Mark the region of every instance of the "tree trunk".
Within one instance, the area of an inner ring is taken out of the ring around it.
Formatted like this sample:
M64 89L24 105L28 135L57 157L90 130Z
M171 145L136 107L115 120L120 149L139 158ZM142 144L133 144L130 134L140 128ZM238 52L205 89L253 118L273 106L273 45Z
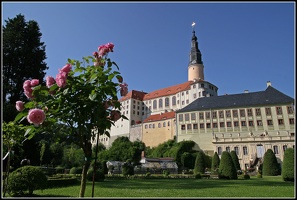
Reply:
M84 197L86 186L87 176L87 172L89 168L91 163L92 151L92 145L90 141L88 141L87 143L86 141L84 148L83 148L85 156L85 163L83 167L81 181L81 186L80 190L79 197Z

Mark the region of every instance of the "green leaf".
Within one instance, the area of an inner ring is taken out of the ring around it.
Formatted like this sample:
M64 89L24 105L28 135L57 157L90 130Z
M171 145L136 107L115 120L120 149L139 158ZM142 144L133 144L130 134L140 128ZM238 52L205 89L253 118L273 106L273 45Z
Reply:
M67 95L68 93L69 88L67 88L63 91L63 95Z
M53 91L57 89L58 88L57 84L53 84L49 89L49 91Z
M30 108L34 107L34 102L32 101L30 102L28 102L24 104L25 109L26 108Z
M114 78L115 74L111 74L108 76L108 80L112 80Z
M25 138L27 135L32 133L35 129L35 128L31 126L31 127L27 129L24 135ZM35 135L31 136L31 138L29 135L30 139ZM28 139L29 139L29 138L28 137Z
M25 116L27 116L28 112L21 112L15 117L14 122L18 121ZM32 103L33 103L33 102L32 101Z
M94 101L96 99L97 95L95 92L94 94L90 94L89 97L90 100Z

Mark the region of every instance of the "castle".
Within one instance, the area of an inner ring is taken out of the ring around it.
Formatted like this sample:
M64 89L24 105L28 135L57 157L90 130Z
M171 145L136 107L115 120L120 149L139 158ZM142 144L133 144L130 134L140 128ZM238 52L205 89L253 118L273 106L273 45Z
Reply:
M242 168L249 166L256 161L261 160L267 149L272 149L281 163L283 159L284 151L289 147L294 147L295 137L295 124L294 99L273 88L270 81L267 82L267 87L265 91L253 92L246 91L240 94L218 96L218 87L204 79L204 66L202 60L202 55L198 47L198 43L194 29L191 41L190 59L188 66L188 79L186 82L153 91L148 93L136 90L132 90L125 96L120 99L122 109L121 111L129 120L120 119L110 128L110 138L104 135L99 136L99 141L108 148L116 138L123 136L127 136L132 142L138 140L143 141L147 146L155 147L164 142L175 137L178 142L185 140L193 140L196 144L195 148L201 149L207 154L212 156L216 152L221 155L222 151L228 151L235 150L238 156Z

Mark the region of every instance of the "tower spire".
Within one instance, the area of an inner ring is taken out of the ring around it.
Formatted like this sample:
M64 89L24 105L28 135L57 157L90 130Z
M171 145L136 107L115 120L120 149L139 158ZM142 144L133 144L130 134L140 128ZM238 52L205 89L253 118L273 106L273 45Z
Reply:
M193 33L192 38L191 45L190 60L189 64L203 64L201 57L201 53L198 47L198 43L197 38L195 34L195 30L194 29L196 24L194 21L192 24L193 31L191 32Z

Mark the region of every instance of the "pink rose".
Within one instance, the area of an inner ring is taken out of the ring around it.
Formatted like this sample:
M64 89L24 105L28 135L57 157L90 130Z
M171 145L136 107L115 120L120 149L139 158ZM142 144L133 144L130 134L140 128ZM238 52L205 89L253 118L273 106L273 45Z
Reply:
M128 91L128 87L126 86L129 86L125 83L120 83L120 92L121 96L123 96L127 95Z
M18 111L22 111L24 108L24 102L21 101L17 101L16 104L16 108Z
M31 88L30 86L30 88L26 88L24 91L24 92L27 97L28 98L32 99L33 97L32 92L33 94L33 90Z
M30 109L28 113L27 119L29 123L33 123L36 127L37 126L43 123L45 119L46 116L43 110L35 108L36 109Z
M67 74L64 72L62 72L56 75L56 81L57 85L61 88L65 87L66 85Z
M59 69L59 73L65 72L67 75L69 73L72 67L68 62L60 71Z
M47 76L46 79L46 85L49 89L50 87L51 86L54 84L55 84L55 79L51 76Z
M31 88L31 81L30 80L26 80L23 84L23 89L25 90L29 88Z
M110 119L115 122L120 119L121 115L122 114L118 111L114 110L112 110L110 115Z
M31 82L31 87L37 86L39 84L39 80L37 79L32 79Z

